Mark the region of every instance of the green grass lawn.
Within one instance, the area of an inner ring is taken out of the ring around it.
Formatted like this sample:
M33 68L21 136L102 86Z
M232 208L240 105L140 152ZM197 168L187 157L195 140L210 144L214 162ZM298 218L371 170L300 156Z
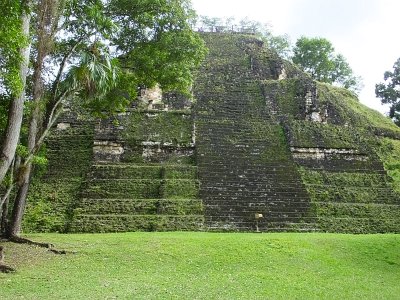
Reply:
M84 234L80 235L37 234L27 236L38 241L47 241L56 244L57 248L77 251L77 254L55 255L45 250L23 245L5 243L7 264L19 268L16 274L0 274L0 299L400 299L400 235L350 235L328 234L252 234L180 233L169 233Z

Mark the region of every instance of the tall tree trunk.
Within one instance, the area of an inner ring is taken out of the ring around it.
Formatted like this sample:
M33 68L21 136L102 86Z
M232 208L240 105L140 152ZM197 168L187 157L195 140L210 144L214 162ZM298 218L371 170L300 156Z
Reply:
M39 128L42 118L40 104L43 97L43 81L42 79L45 57L50 53L52 45L52 40L57 29L58 21L58 9L59 2L54 0L41 0L38 7L38 31L37 29L38 39L37 54L34 66L33 81L33 109L30 117L28 137L28 153L35 154L41 148L37 147ZM17 192L14 204L12 217L6 234L10 237L19 235L21 227L22 219L25 209L30 184L31 174L33 168L31 158L22 165L19 181L17 183Z
M6 232L6 237L12 237L20 235L21 226L26 204L26 199L29 188L30 177L31 169L31 165L30 163L24 167L19 171L24 174L20 174L20 181L18 184L18 189L15 200L13 205L13 209L10 222Z
M32 167L32 163L31 160L22 165L19 171L17 185L17 193L14 202L13 211L6 235L10 237L19 235L21 227L22 219L25 209L27 197L29 189ZM40 106L39 104L42 94L40 86L41 84L41 77L42 69L41 65L37 65L34 74L34 109L33 109L29 124L28 143L28 152L34 151L38 130L38 123L40 119Z
M9 197L7 197L4 202L2 206L2 211L0 217L0 222L1 220L0 227L0 236L5 235L6 231L6 230L8 227L8 222L7 224L8 216L8 211Z
M14 187L14 174L17 169L19 166L20 161L20 157L18 155L13 161L10 174L11 177L10 182L11 180L10 185L7 190L5 194L0 200L0 234L1 236L6 234L6 231L8 227L8 214L9 210L8 207L11 193Z
M1 150L0 163L0 183L2 182L14 158L19 139L23 116L25 93L26 77L28 72L28 68L30 49L30 42L20 50L21 57L20 68L20 78L22 83L22 87L21 91L11 103L9 109L8 122ZM21 30L23 34L28 40L29 36L30 14L28 10L24 10L21 17L21 21L22 25ZM29 5L31 1L27 1L27 5Z

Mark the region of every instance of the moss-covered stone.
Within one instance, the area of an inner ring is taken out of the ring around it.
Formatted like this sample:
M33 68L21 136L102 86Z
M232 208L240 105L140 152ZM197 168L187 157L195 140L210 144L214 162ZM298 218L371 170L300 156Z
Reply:
M381 138L380 140L381 144L377 151L384 164L386 170L392 181L393 186L400 198L400 140L390 139L392 138Z
M92 122L88 121L81 121L74 118L71 126L63 130L54 129L50 135L46 142L46 154L49 162L44 173L43 171L36 172L36 177L30 188L28 196L27 206L23 221L23 230L26 232L64 232L68 230L68 225L71 221L73 208L79 197L82 183L90 166L92 158L93 132L94 128Z
M152 110L130 109L112 119L97 122L95 127L83 122L73 122L67 130L55 131L48 140L47 155L49 159L48 171L32 187L25 222L25 230L38 231L104 232L143 230L199 230L236 231L273 231L320 231L354 233L400 232L400 129L387 118L361 104L352 92L325 84L315 82L306 74L265 47L257 37L239 34L214 33L202 35L210 50L207 58L197 73L193 91L196 102L191 111L186 109L188 100L174 95L162 97L171 108L175 98L182 110ZM98 153L92 156L92 147L95 140ZM263 214L263 219L255 220L256 214Z
M203 227L204 219L204 215L190 215L186 216L168 215L107 215L101 214L103 215L81 215L72 225L70 229L71 232L97 232L95 233L104 232L117 232L140 231L174 231L178 230L183 231L191 231L198 230Z
M191 115L185 112L143 112L140 111L136 112L131 112L127 117L122 119L121 124L124 128L121 139L129 146L135 146L140 142L158 142L162 144L167 144L177 146L187 146L191 144L192 140L193 123L191 119Z

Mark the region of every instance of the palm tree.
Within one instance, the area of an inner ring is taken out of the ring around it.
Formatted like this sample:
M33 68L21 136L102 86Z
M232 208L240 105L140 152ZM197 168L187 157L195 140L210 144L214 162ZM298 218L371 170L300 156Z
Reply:
M37 138L37 132L31 133L35 136L28 136L28 140L34 140L34 145L20 167L20 172L19 180L17 184L17 191L10 223L6 231L6 236L10 239L18 239L22 221L23 214L26 204L27 195L30 183L32 167L32 159L39 150L50 129L62 111L63 103L77 97L83 101L87 102L94 101L100 101L106 97L107 93L115 87L119 73L119 68L115 61L111 59L107 52L103 52L99 50L99 43L94 43L88 52L81 53L79 62L75 65L71 66L65 79L57 85L58 87L49 103L51 104L47 107L45 128L39 138ZM36 120L37 124L41 120Z

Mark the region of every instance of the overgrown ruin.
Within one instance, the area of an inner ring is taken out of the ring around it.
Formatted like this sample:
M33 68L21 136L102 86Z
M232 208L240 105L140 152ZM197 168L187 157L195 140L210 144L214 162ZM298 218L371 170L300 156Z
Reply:
M400 232L400 182L395 179L400 172L400 129L384 117L360 104L354 95L346 90L314 82L305 74L270 51L254 36L226 33L202 34L210 51L208 57L197 74L194 90L195 102L191 108L186 99L179 95L165 94L142 95L142 105L108 120L87 121L79 120L73 112L66 112L47 141L48 169L35 183L30 193L25 222L26 230L70 232L100 232L190 230L243 231L318 231L359 233Z

